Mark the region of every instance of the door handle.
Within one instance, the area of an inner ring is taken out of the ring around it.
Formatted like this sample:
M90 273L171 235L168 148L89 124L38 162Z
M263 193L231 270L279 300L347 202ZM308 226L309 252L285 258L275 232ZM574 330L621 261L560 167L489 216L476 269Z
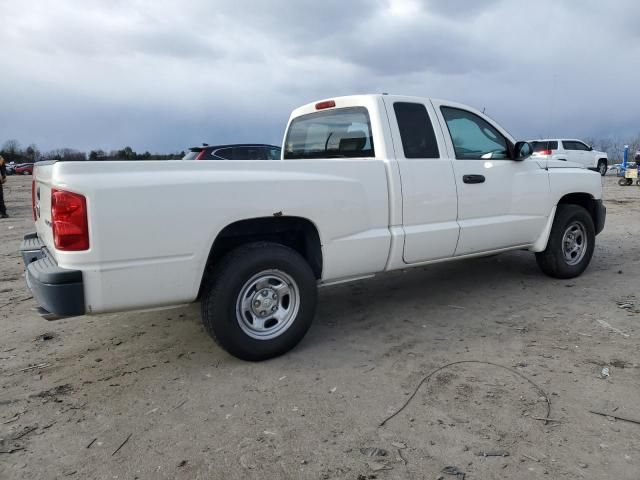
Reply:
M485 181L485 175L472 174L470 175L464 175L463 178L463 182L467 184L475 184L484 183Z

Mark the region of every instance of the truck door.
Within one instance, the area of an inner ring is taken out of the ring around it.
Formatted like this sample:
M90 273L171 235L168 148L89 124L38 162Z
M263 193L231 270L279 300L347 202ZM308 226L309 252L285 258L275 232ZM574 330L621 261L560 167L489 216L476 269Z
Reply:
M533 157L520 161L512 160L513 144L506 133L481 114L456 105L448 105L441 102L433 102L448 133L445 137L451 153L458 195L458 220L461 230L455 256L521 246L528 246L534 243L543 230L551 210L548 171Z
M402 185L402 212L405 237L403 253L403 261L408 264L450 257L454 255L459 233L459 226L457 222L457 197L452 162L447 154L442 132L438 125L433 107L429 102L391 100L385 97L385 104L389 118L396 157L399 168Z

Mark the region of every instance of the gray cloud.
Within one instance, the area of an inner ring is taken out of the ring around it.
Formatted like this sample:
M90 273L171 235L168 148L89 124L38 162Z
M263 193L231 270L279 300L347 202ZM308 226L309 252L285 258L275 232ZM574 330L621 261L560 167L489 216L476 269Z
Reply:
M44 149L65 146L81 148L112 148L128 144L139 150L180 150L194 143L252 141L279 143L290 109L321 97L381 91L453 99L485 109L517 136L564 135L579 136L636 134L640 129L640 108L637 104L637 71L640 60L637 22L640 6L635 0L567 2L541 1L409 0L300 1L270 0L112 1L36 0L4 0L0 5L0 142L13 137L24 143L36 142Z

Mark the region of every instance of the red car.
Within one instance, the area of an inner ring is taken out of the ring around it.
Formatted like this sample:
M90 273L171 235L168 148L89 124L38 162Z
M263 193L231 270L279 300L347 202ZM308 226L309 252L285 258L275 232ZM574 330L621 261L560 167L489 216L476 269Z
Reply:
M24 163L26 164L20 164L15 167L15 174L22 175L33 175L33 164L29 163Z

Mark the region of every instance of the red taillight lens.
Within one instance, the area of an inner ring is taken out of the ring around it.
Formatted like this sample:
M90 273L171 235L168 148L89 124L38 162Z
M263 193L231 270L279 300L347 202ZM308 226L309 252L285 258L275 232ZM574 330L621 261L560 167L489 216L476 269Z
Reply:
M89 237L87 215L86 198L82 195L61 190L52 189L51 194L51 219L53 230L54 241L56 249L66 251L74 251L87 250L89 247Z
M202 160L204 157L206 153L206 151L204 148L197 156L195 159L196 160Z
M540 151L534 152L539 155L550 155L552 154L552 150L542 150Z
M336 104L334 100L330 100L326 101L320 102L315 105L316 110L320 110L330 108L332 108L336 106Z
M36 182L32 180L32 187L31 191L32 195L32 212L34 221L38 220L37 219L36 208Z

